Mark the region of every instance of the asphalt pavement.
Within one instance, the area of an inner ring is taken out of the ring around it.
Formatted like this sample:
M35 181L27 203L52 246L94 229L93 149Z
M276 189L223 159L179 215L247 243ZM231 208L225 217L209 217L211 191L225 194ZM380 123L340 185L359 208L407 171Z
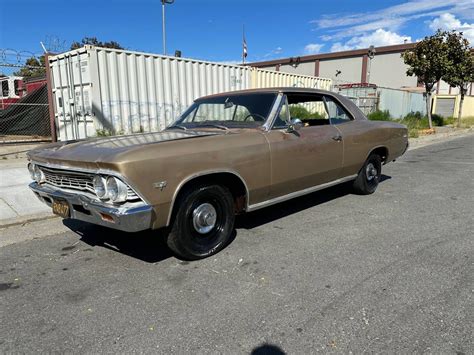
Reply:
M238 218L235 238L227 248L213 257L197 262L181 261L170 255L157 232L128 234L73 221L43 220L0 230L0 353L241 353L311 353L315 352L354 353L438 353L473 354L474 230L474 135L411 150L398 161L385 166L383 180L375 194L368 196L353 195L346 184L267 208Z

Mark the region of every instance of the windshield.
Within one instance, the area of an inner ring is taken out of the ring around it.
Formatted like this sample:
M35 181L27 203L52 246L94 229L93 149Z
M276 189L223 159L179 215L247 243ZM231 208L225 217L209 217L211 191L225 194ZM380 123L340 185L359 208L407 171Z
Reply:
M196 100L190 108L184 112L178 120L168 128L175 128L190 129L204 127L211 127L223 129L234 128L247 128L258 127L264 124L268 117L276 97L276 94L271 93L259 94L252 93L250 94L237 94L200 99Z

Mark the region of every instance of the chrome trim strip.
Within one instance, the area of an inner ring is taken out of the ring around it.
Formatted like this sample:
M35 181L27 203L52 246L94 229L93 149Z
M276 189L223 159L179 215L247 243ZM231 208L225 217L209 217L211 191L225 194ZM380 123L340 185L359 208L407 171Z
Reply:
M338 179L333 181L294 192L265 201L254 204L247 207L246 211L250 212L285 201L291 199L298 197L339 184L345 182L355 179L357 176L357 174Z
M137 191L136 187L127 180L124 176L117 172L112 170L99 168L96 170L94 170L62 164L58 164L43 162L39 162L34 160L30 160L29 163L35 164L49 168L65 170L71 170L71 172L79 172L93 174L97 174L108 175L113 176L119 178L130 187L141 200L150 206L152 204L139 193Z
M208 175L219 173L229 173L234 175L241 180L244 185L246 192L246 203L245 210L249 209L248 208L249 198L249 192L248 187L245 181L240 174L232 170L228 169L219 169L215 170L210 170L202 171L198 173L191 175L182 180L176 188L173 195L170 205L166 226L170 224L174 206L177 196L182 187L188 182L195 178L203 176Z
M279 92L275 100L271 111L266 122L265 123L262 127L265 131L269 131L273 125L273 123L279 113L282 100L284 96L283 92Z

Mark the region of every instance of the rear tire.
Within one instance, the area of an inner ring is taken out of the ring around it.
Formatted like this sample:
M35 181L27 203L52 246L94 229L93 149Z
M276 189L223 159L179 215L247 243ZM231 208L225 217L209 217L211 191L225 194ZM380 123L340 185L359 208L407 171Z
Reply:
M357 177L354 181L353 186L355 193L362 195L366 195L374 193L377 188L380 181L382 165L382 158L377 154L371 154L368 158L359 172Z
M177 203L178 208L172 226L171 230L167 237L167 243L169 248L179 257L189 260L195 260L205 258L218 252L226 246L232 235L235 219L233 197L229 190L223 186L215 185L202 186L202 185L186 191Z

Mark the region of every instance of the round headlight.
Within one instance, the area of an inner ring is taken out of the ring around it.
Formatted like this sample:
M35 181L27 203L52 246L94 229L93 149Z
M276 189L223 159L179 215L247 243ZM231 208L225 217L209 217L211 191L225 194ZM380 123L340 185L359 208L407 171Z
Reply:
M107 192L106 183L104 178L98 175L95 175L93 179L93 184L94 190L98 198L99 197L101 199L106 199L107 197Z
M41 183L44 182L45 179L44 174L40 169L38 166L39 165L34 165L33 170L33 174L34 178L37 183Z
M122 202L126 201L127 197L128 188L127 187L122 181L115 177L108 177L106 182L107 188L107 194L110 200L114 202Z
M29 163L28 166L28 170L30 174L31 179L35 180L35 174L34 169L35 165L33 163Z

